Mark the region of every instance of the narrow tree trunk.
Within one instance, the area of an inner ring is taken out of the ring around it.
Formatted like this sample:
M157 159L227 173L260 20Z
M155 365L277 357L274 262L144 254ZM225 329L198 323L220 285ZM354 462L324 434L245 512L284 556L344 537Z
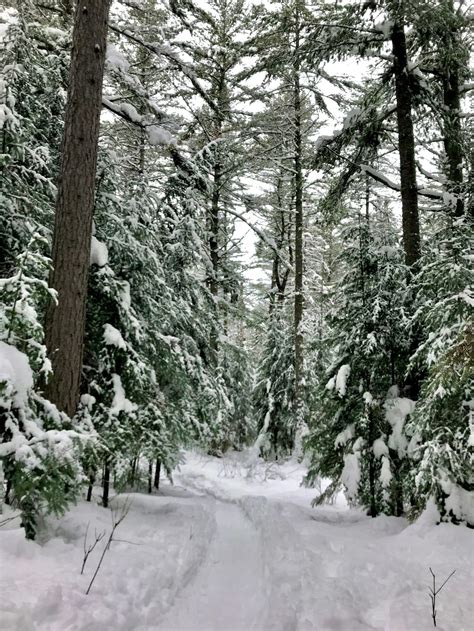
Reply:
M130 469L129 482L130 486L133 486L135 482L136 469L137 463L137 458L133 458L130 464Z
M212 273L209 284L210 291L217 303L219 284L219 235L220 223L219 210L221 179L221 166L218 160L214 165L213 174L213 185L209 223L210 233L209 240L210 256L212 268Z
M159 460L157 457L155 467L154 484L154 488L158 490L160 485L161 464L160 458Z
M110 482L110 464L108 459L104 462L103 485L102 504L104 508L108 507L109 498Z
M74 415L77 407L81 376L92 223L102 89L106 47L106 40L109 0L82 0L76 7L68 96L63 137L60 174L56 206L52 253L53 269L50 284L58 293L58 304L49 304L46 320L46 342L53 369L53 374L47 390L49 399L70 416Z
M421 245L416 174L414 129L412 114L412 98L405 32L404 27L404 11L403 0L396 0L393 4L395 8L394 15L395 22L393 27L391 39L394 62L394 68L396 95L396 105L401 187L403 244L406 264L413 269L416 265L421 255ZM411 398L417 399L420 383L420 377L413 371L406 379L406 386L409 390ZM413 351L418 347L420 331L414 329L411 344Z
M464 202L462 198L463 175L462 166L463 161L462 134L460 115L460 109L459 76L457 72L453 73L447 73L443 78L443 90L444 108L443 112L444 120L444 146L446 155L448 184L448 191L456 196L456 201L453 207L453 215L460 218L464 213Z
M212 137L215 142L212 192L211 205L209 215L209 244L212 274L209 284L211 293L216 303L215 307L218 322L220 318L218 299L220 284L220 276L222 264L220 255L221 241L226 239L222 229L226 226L221 215L222 207L223 178L225 163L221 142L223 133L223 125L230 108L229 95L226 76L228 64L226 49L227 43L227 10L225 2L218 6L220 13L216 23L220 32L219 37L221 45L216 52L216 68L211 81L211 93L218 106L217 111L213 111L212 128ZM211 341L215 364L218 362L218 338L214 335Z
M403 486L402 481L401 462L398 461L396 462L394 479L395 483L395 516L399 517L403 516L404 512L404 490Z
M146 131L142 126L139 130L139 175L142 180L144 179L145 170L146 148Z
M214 89L219 107L219 111L214 113L213 126L213 137L215 141L212 191L211 204L208 218L209 232L209 251L211 263L211 274L209 282L209 289L215 301L215 306L218 322L219 320L219 306L218 302L221 264L219 251L220 245L221 223L220 208L221 204L222 182L223 168L220 143L224 118L224 111L228 106L226 95L225 71L222 67L214 84ZM217 365L218 357L218 339L216 335L212 335L210 342L213 353L213 360Z
M396 107L398 130L398 140L400 167L402 210L403 242L407 266L413 266L418 260L421 254L417 187L416 176L415 147L412 113L412 93L411 93L405 33L400 15L392 30L392 48L394 60L395 85L396 89Z
M303 212L303 184L302 161L302 124L299 47L300 34L299 9L297 6L296 13L295 42L293 78L294 135L294 157L295 217L295 246L294 257L295 279L294 314L294 361L295 383L294 401L296 420L295 429L297 433L302 426L303 420L303 341L302 322L304 305L303 300L303 272L304 262L303 225L304 221Z
M134 480L135 488L137 488L140 484L140 455L135 459L134 472Z
M89 479L89 482L87 494L87 499L86 497L87 502L90 502L92 498L93 488L95 481L95 472L91 472Z
M446 157L446 173L448 180L448 191L456 196L456 201L453 207L453 216L460 217L465 213L465 205L462 197L463 181L463 161L464 157L461 120L460 75L460 64L462 63L461 46L454 22L456 18L452 0L447 3L451 15L451 28L447 25L443 41L443 46L450 54L445 56L449 60L442 69L443 108L442 112L444 127L444 146Z
M152 460L149 460L148 471L148 493L151 494L152 492L153 469L153 464Z
M369 515L374 518L378 515L376 496L376 475L375 456L372 448L368 453L369 477L369 484L370 500ZM375 432L375 421L373 412L369 408L368 412L369 418L369 446L373 445L376 437Z
M370 227L370 191L371 193L370 185L370 181L368 176L366 174L365 191L365 215L366 223L369 230Z
M4 503L9 506L11 502L10 495L12 488L12 482L10 478L7 478L6 482L6 486L4 498Z

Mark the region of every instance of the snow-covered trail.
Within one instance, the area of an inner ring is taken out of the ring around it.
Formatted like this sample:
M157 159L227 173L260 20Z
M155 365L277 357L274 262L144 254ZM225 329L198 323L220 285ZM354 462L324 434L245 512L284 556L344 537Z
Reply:
M472 530L450 524L435 525L438 518L429 509L415 525L396 517L369 518L360 510L348 510L342 496L331 506L310 508L316 490L300 487L303 467L295 463L254 463L241 453L218 458L187 452L186 461L174 475L175 487L164 482L159 494L148 495L137 493L116 496L112 504L117 507L132 499L131 508L88 596L85 592L104 548L99 544L89 558L84 574L80 574L86 535L90 544L95 533L110 532L111 513L96 504L81 502L60 519L48 517L40 541L26 541L17 521L0 530L0 631L430 631L433 627L427 590L431 582L429 567L435 571L439 585L453 570L457 571L437 599L439 631L472 631L474 616L474 551Z
M430 582L429 567L443 580L455 568L457 580L447 584L437 604L439 629L445 631L473 631L474 550L471 531L448 524L436 525L436 517L429 509L418 523L412 524L401 518L381 516L373 520L360 510L349 510L341 496L334 506L310 508L314 490L301 488L299 482L303 472L299 466L291 463L278 467L264 466L248 475L248 464L228 459L219 460L190 454L176 478L183 487L224 502L234 502L248 517L260 542L265 581L263 586L260 624L253 628L260 631L428 631L433 628L427 591ZM165 631L212 631L215 627L196 622L190 627L171 627ZM219 626L219 631L240 631L240 627L231 624ZM239 558L241 550L234 550L235 558Z
M262 616L265 606L263 595L263 568L260 538L238 505L217 501L215 505L216 530L205 561L195 577L182 592L158 628L161 631L187 631L199 629L204 631L249 631L262 629Z

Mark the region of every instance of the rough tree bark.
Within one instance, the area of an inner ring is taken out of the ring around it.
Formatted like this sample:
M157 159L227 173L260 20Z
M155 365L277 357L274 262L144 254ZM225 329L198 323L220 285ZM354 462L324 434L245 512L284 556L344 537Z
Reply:
M211 98L218 105L212 112L211 128L213 141L215 142L212 190L210 207L208 213L209 249L211 264L211 273L208 285L215 302L216 313L218 323L222 315L219 300L219 294L221 283L221 269L224 256L221 252L226 250L226 218L222 214L222 195L223 191L225 162L221 142L223 135L223 126L228 114L230 106L227 74L229 65L226 50L229 25L225 2L220 7L221 13L215 25L218 30L220 46L216 59L217 63L214 74L211 79ZM218 365L219 358L219 342L218 337L214 331L210 340L214 365ZM224 328L226 325L224 313Z
M294 360L295 382L294 400L296 420L295 428L296 432L301 428L303 421L303 342L302 321L304 305L303 292L304 245L303 240L303 188L302 157L302 113L300 75L300 9L297 3L295 15L295 38L293 70L294 144L294 163L295 211L295 238L294 257L295 279L294 314Z
M222 167L218 158L214 165L213 172L213 177L211 207L209 217L209 245L212 270L209 285L212 296L217 300L219 288L219 266L220 262L219 251L219 241L220 217L219 209L220 203L220 195L222 171ZM220 137L220 123L219 130L216 129L216 138ZM219 147L216 147L217 155L219 152Z
M398 140L400 167L402 210L403 244L406 264L412 266L418 261L421 252L417 186L416 177L415 144L412 114L412 92L411 92L405 32L402 19L401 3L397 2L396 21L393 27L391 39L394 62L394 69L396 93L396 109L398 129Z
M446 155L448 184L451 192L456 196L456 201L454 205L454 216L459 217L464 214L464 202L462 198L463 175L462 166L463 161L462 138L462 133L460 117L460 109L459 76L457 72L447 72L443 78L444 118L444 146Z
M446 172L449 192L456 196L456 201L453 207L453 216L460 217L465 213L465 205L462 197L463 185L463 162L464 158L461 119L460 74L460 64L463 57L460 50L459 36L455 24L455 12L452 1L448 1L447 5L450 15L451 28L446 28L443 40L443 47L450 52L449 61L442 69L443 108L442 112L444 127L444 146L446 157Z
M149 460L148 467L148 493L150 494L152 493L153 469L153 464L152 460Z
M160 482L161 466L161 462L157 457L155 465L154 483L153 485L155 489L159 489Z
M104 464L103 473L103 478L102 482L103 486L102 499L102 504L104 508L108 507L109 500L110 482L110 474L111 472L110 467L110 463L109 459L106 459Z
M213 95L218 105L218 110L213 112L213 118L212 125L215 144L214 152L215 158L213 169L212 196L208 218L209 234L209 246L211 265L211 275L209 281L209 289L214 298L217 316L219 319L219 306L218 301L220 281L220 271L221 259L219 251L221 245L219 237L222 230L221 223L221 201L223 166L221 158L221 151L220 142L222 135L222 129L225 117L225 112L228 108L225 68L225 52L220 51L220 69L213 83ZM211 343L214 361L217 365L218 357L218 338L215 334L211 336Z
M93 492L93 488L95 483L96 476L96 472L94 470L92 473L91 471L89 478L89 482L86 501L90 502L91 501Z
M63 136L60 172L53 238L52 257L53 269L50 284L58 293L58 305L50 304L46 318L46 342L53 368L53 374L46 392L51 401L70 416L74 415L79 399L90 252L102 88L106 48L107 23L110 0L82 0L76 7L68 95Z
M288 225L291 219L286 220L285 213L282 190L283 184L283 174L279 175L276 186L277 206L279 211L276 220L278 224L276 229L278 233L276 240L277 253L275 251L272 265L271 288L270 292L269 311L270 317L276 306L280 305L284 302L286 288L290 273L290 267L286 266L282 272L280 268L281 260L278 253L287 250L290 265L293 264L292 257L293 249L291 243L291 239L290 230Z

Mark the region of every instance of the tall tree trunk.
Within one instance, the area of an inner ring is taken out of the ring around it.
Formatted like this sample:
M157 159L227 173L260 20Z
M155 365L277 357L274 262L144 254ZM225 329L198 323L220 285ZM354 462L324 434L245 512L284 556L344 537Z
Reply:
M217 303L218 292L219 288L219 236L220 222L219 211L220 199L221 177L221 166L217 155L217 160L214 166L213 173L213 183L210 214L209 217L209 227L210 231L209 240L209 244L212 273L209 284L210 291ZM217 153L220 149L216 147Z
M372 449L370 449L367 454L369 470L368 472L369 476L369 491L370 495L369 514L374 519L378 514L376 496L376 477L375 456ZM376 437L374 430L375 419L373 417L373 413L370 409L368 412L369 416L369 445L373 445Z
M446 166L448 181L448 191L456 196L456 201L453 207L453 214L457 217L461 217L464 213L464 202L462 198L463 175L462 166L463 161L462 134L460 115L460 109L459 74L455 71L446 73L443 78L443 94L444 108L443 112L444 124L444 145L446 156Z
M94 482L95 484L96 473L94 470L92 473L91 471L89 478L89 482L87 494L87 499L86 497L87 502L90 502L92 498L93 490Z
M142 126L139 130L139 175L141 180L145 179L144 178L145 170L146 145L146 131Z
M303 225L304 221L303 212L303 184L302 161L302 125L299 48L300 44L300 23L299 6L296 6L296 13L294 61L293 74L294 138L294 176L295 198L295 246L294 257L295 279L294 314L294 361L295 383L294 401L296 420L295 431L301 429L303 422L303 342L302 322L304 305L303 300L303 274L304 260Z
M103 477L103 483L102 504L104 508L108 507L109 498L110 482L110 463L108 459L106 459L104 464Z
M406 265L413 266L418 260L421 254L417 187L416 176L415 147L412 113L412 97L409 74L405 32L402 20L402 15L398 15L392 31L392 48L394 60L394 67L396 94L396 110L397 116L401 187L403 240ZM401 3L396 3L399 9Z
M58 293L58 304L49 304L46 320L46 342L53 368L53 374L47 390L49 399L70 416L75 414L79 398L82 362L92 223L101 102L106 46L107 23L109 8L109 0L85 0L77 3L76 8L68 95L63 136L60 175L56 205L52 252L53 269L50 284Z
M159 458L157 458L156 461L155 467L154 484L154 488L159 490L160 482L161 466L161 462Z
M153 471L153 464L152 460L149 460L148 471L148 493L151 494L152 492Z
M6 505L10 505L11 501L10 495L12 490L12 482L11 478L7 477L6 481L6 485L4 498L4 502Z
M214 301L214 306L216 317L216 328L212 330L210 338L211 360L215 367L218 363L218 353L219 347L218 330L220 317L219 292L220 257L219 252L219 240L220 218L219 212L220 200L221 174L221 166L219 162L216 162L213 170L213 185L211 201L211 206L208 217L209 233L209 249L211 264L211 274L209 280L209 289ZM217 153L220 147L216 147Z
M219 251L220 247L221 221L220 211L221 201L223 168L220 143L225 113L229 106L226 94L226 77L224 67L225 57L222 51L220 57L221 67L217 76L214 80L213 90L218 106L218 111L214 113L212 124L213 130L213 138L215 142L212 191L211 204L208 218L209 234L209 248L211 264L211 276L209 282L209 289L214 299L217 317L219 321L219 306L218 301L220 278L220 268L221 264ZM216 365L218 358L218 337L214 334L211 339L211 345Z
M465 213L465 205L462 197L463 181L463 148L461 118L460 77L460 65L462 61L461 46L454 22L456 18L452 0L448 0L447 7L451 14L451 28L446 28L443 40L443 45L445 49L450 51L448 63L443 64L442 75L443 102L444 106L442 112L444 127L444 147L446 155L446 173L448 180L448 191L457 197L456 201L453 207L453 216L460 217Z

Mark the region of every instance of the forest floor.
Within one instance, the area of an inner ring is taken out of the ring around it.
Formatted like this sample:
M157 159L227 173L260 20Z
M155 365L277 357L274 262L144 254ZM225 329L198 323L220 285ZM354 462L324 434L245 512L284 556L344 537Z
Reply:
M116 496L112 503L117 513L131 499L130 510L118 529L88 596L84 594L95 571L111 527L111 513L96 504L81 502L61 519L48 518L37 542L26 541L16 519L0 528L0 630L13 631L357 631L362 630L423 631L433 628L428 588L431 583L430 566L435 572L439 585L453 570L457 571L438 596L437 630L464 631L474 630L474 533L469 529L446 524L434 526L433 510L428 510L417 523L411 525L401 518L379 517L371 520L358 510L348 510L342 494L331 507L310 508L316 490L300 488L303 467L292 462L281 465L256 463L238 453L219 459L190 453L174 478L174 487L164 482L159 493L151 495L136 493ZM81 576L85 531L91 544L96 533L107 532L91 554Z

